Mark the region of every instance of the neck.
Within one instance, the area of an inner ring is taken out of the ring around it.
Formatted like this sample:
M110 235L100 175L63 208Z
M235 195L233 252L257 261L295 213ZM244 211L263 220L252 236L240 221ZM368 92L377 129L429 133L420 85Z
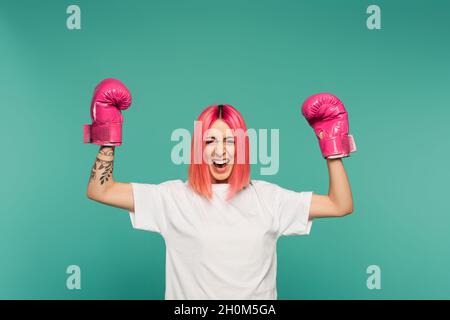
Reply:
M228 179L222 180L220 180L212 179L212 184L226 184L228 183Z

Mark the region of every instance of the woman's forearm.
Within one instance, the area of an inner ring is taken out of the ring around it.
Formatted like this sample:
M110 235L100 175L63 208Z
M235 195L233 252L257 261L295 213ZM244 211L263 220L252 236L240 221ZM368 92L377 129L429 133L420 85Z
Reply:
M87 196L92 199L98 198L99 196L103 195L105 191L113 182L113 167L115 147L113 146L101 146L94 163L92 167L87 190Z
M353 212L353 199L349 182L342 160L343 159L327 159L327 163L329 174L329 191L328 195L331 200L341 211L348 212Z

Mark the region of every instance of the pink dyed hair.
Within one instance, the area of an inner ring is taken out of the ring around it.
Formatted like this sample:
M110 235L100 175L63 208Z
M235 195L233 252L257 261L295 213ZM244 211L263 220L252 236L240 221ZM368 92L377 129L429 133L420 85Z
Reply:
M230 105L223 104L221 118L233 131L235 144L235 151L233 168L227 182L230 184L227 200L231 199L235 194L249 185L250 179L249 148L249 141L246 124L240 112ZM204 109L198 117L197 121L201 121L201 133L200 130L200 125L194 129L191 146L191 158L188 176L188 185L197 193L209 199L212 199L212 189L211 185L212 181L208 164L203 159L203 154L206 142L202 140L205 133L219 117L219 105L211 105ZM195 161L195 151L200 149L201 144L201 157L202 161ZM245 134L238 137L236 131Z

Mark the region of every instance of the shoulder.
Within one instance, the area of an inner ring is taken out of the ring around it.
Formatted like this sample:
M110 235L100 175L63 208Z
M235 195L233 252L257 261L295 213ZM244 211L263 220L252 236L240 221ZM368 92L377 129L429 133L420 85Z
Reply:
M180 179L176 179L172 180L168 180L160 183L157 185L164 189L171 190L171 189L178 190L185 189L187 186L187 182L185 182Z
M168 180L160 183L159 185L170 186L178 186L183 185L187 182L185 182L180 179L175 179L171 180Z
M249 185L249 187L253 189L257 193L262 195L267 198L276 195L280 190L281 189L277 184L273 183L263 180L254 180L252 179Z
M256 190L266 194L270 196L276 197L277 195L294 194L300 194L303 192L296 191L292 189L283 187L275 183L270 182L262 180L252 180L252 184Z
M249 185L259 189L263 188L267 189L280 187L278 185L264 180L254 180L252 179Z

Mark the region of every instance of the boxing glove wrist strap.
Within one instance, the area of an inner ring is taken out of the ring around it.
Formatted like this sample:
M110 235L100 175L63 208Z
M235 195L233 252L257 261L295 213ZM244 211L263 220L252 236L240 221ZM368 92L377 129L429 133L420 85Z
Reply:
M122 123L109 123L107 124L100 124L102 125L95 124L89 125L91 124L84 124L84 143L92 143L102 145L120 145L122 140Z
M329 138L319 139L319 142L323 157L329 159L346 157L352 152L356 152L356 147L353 136L344 134L346 135L343 135Z

